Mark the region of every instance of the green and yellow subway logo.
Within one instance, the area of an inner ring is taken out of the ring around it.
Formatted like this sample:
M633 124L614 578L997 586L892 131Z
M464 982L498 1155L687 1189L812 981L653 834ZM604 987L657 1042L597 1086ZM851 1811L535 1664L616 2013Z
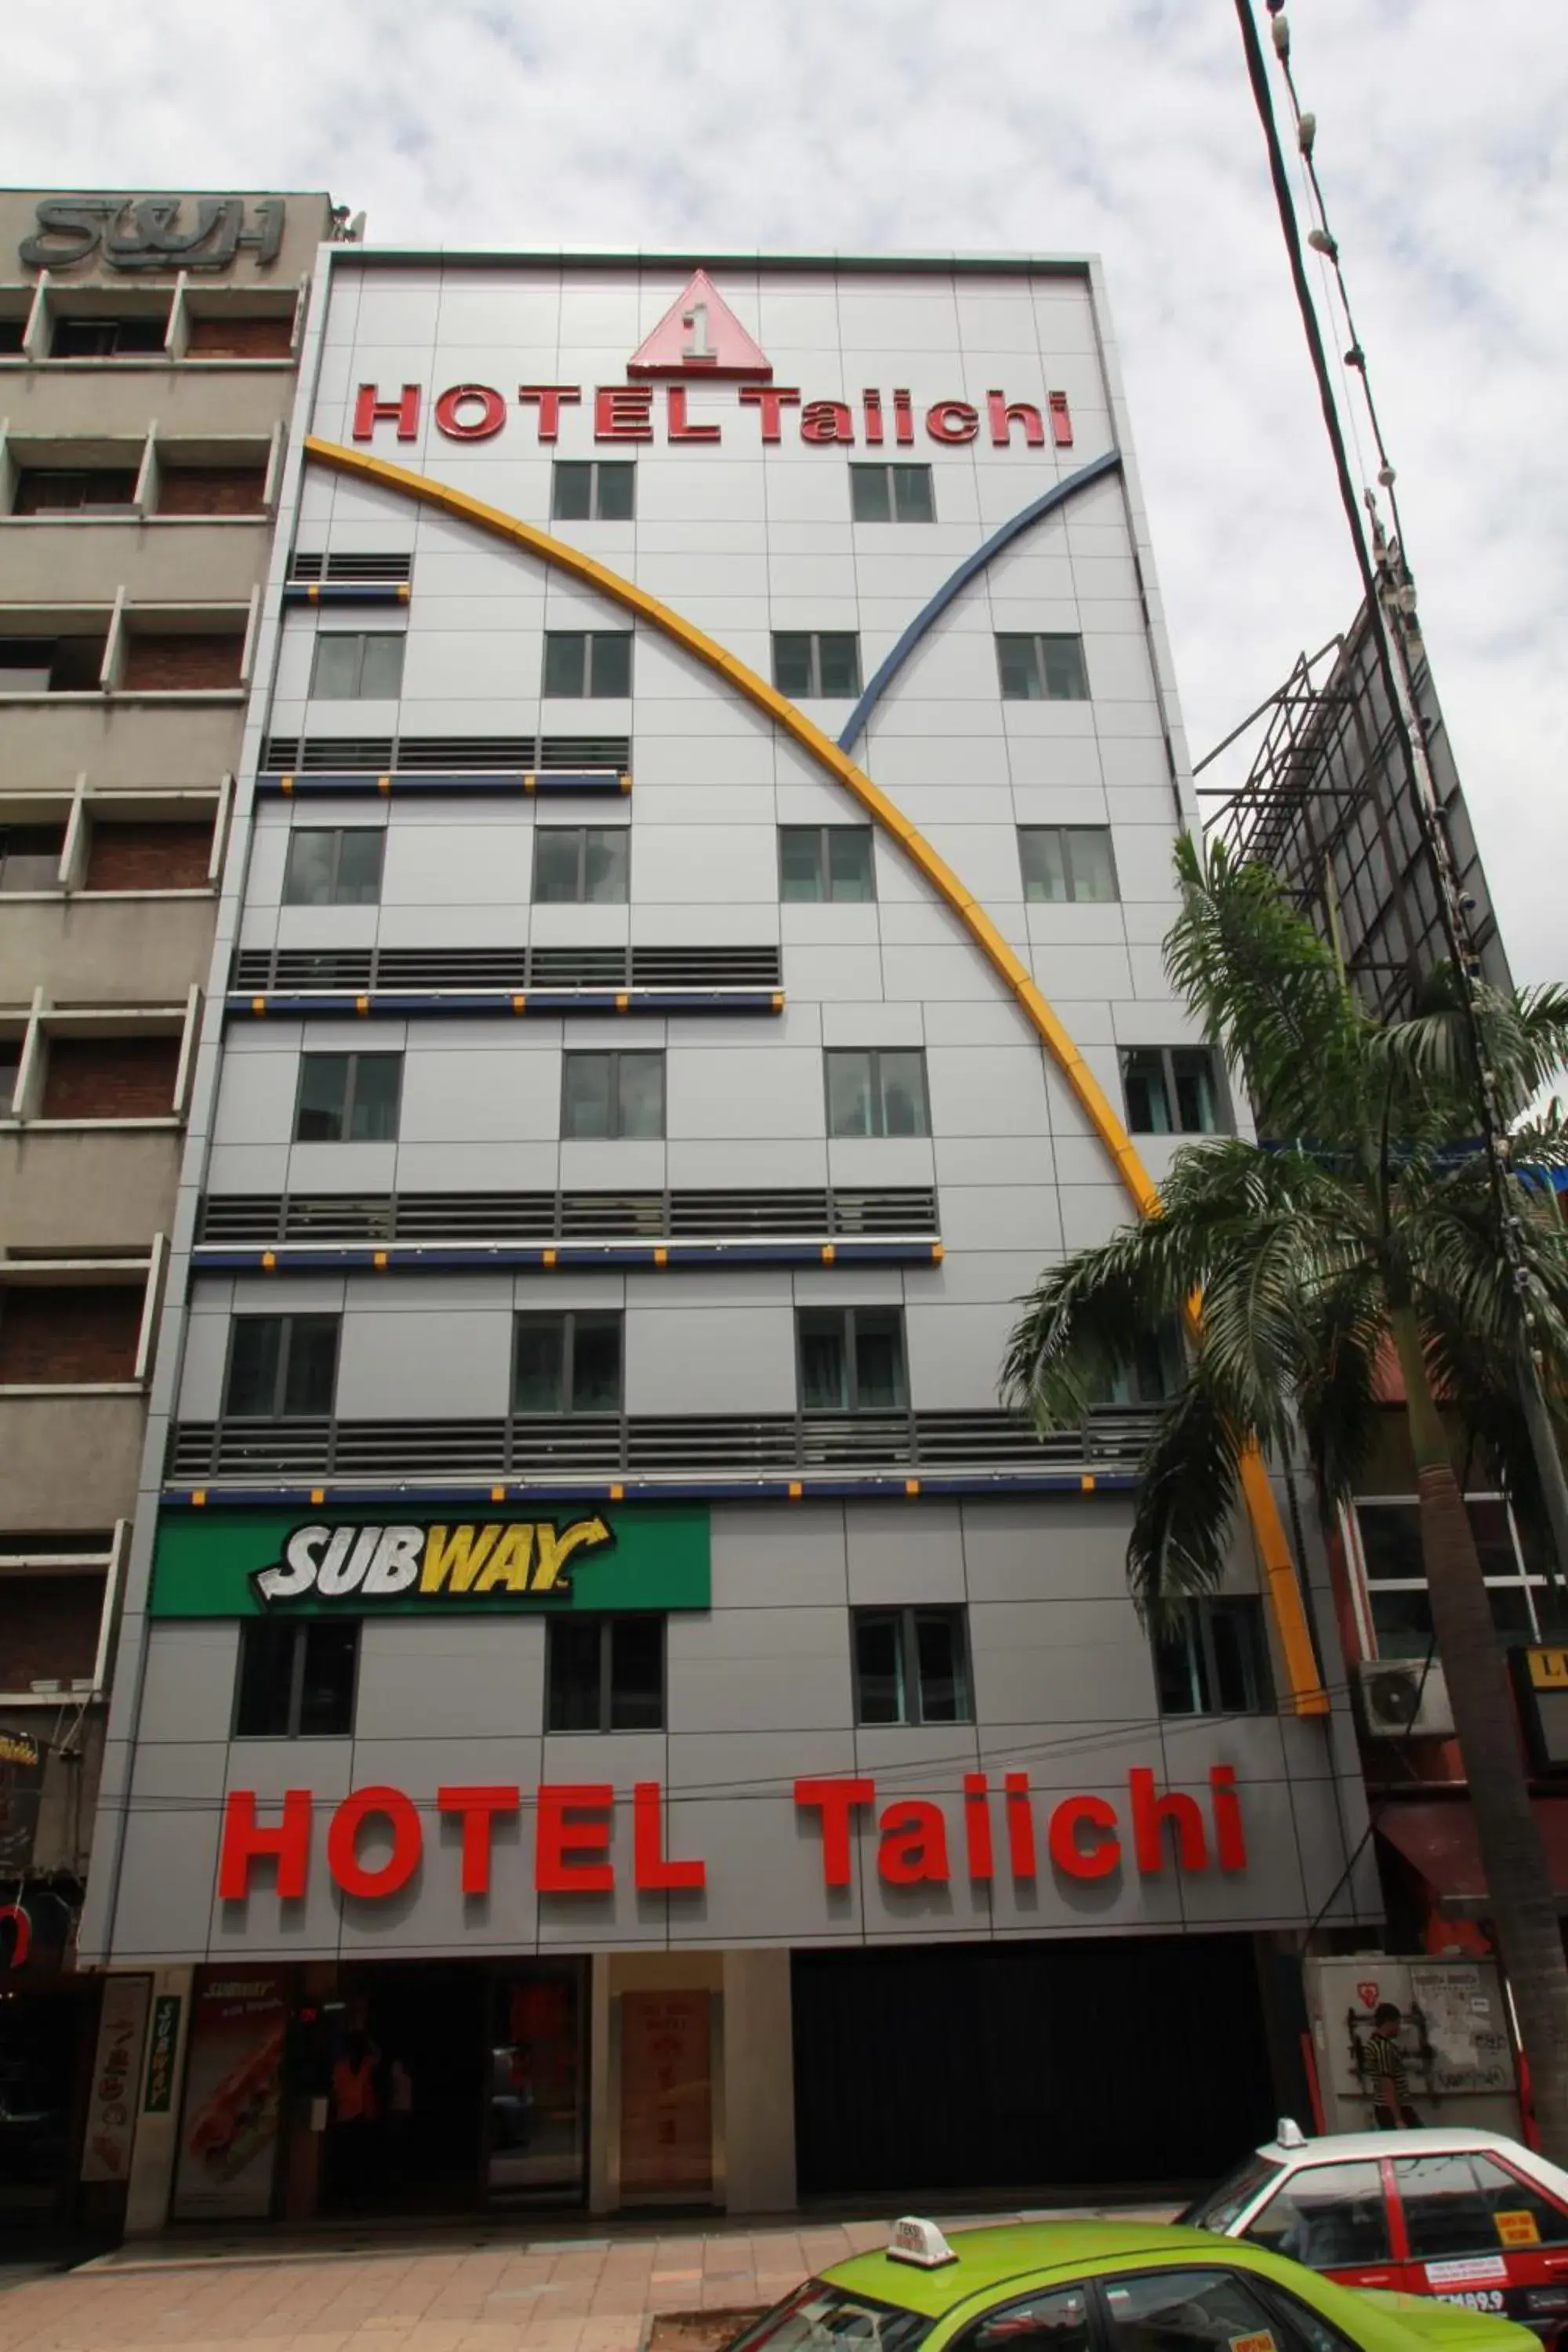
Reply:
M571 1599L574 1565L614 1546L615 1537L604 1519L595 1515L563 1523L552 1518L461 1523L304 1525L291 1530L283 1542L280 1559L251 1573L252 1587L264 1608L300 1602L385 1602L508 1595L544 1601Z

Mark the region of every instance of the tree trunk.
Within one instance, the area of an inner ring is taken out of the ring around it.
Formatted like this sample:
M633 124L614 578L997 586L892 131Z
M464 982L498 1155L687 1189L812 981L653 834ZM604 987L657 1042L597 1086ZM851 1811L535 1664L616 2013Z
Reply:
M1493 1622L1473 1533L1426 1371L1418 1325L1412 1307L1394 1308L1390 1320L1404 1377L1408 1423L1416 1465L1422 1544L1436 1636L1469 1791L1493 1928L1515 2006L1543 2149L1556 2163L1568 2163L1568 1964L1550 1874L1531 1801L1503 1650Z

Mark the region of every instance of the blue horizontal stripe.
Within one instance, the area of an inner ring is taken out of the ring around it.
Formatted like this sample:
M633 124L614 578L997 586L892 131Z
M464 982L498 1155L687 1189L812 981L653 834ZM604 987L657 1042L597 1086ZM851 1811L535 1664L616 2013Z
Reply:
M662 1262L671 1269L717 1265L930 1264L940 1244L933 1238L824 1240L560 1243L433 1244L273 1245L236 1248L219 1244L199 1244L192 1255L195 1272L434 1272L552 1266L555 1268L653 1267Z
M795 1500L898 1496L910 1501L1030 1493L1082 1496L1081 1475L1005 1470L982 1473L929 1473L911 1467L859 1477L745 1478L664 1481L628 1476L593 1482L488 1480L468 1485L362 1485L324 1478L305 1486L238 1487L191 1485L163 1491L163 1509L266 1507L315 1509L391 1506L414 1509L434 1507L492 1507L499 1488L501 1503L611 1503L618 1500L749 1501L789 1503ZM1095 1493L1129 1493L1137 1484L1131 1473L1093 1473ZM918 1481L919 1494L910 1496L905 1490L910 1480ZM792 1483L805 1489L800 1497L790 1495ZM196 1491L205 1496L205 1505L193 1503ZM311 1500L319 1491L330 1499L320 1503Z
M389 1018L422 1015L505 1016L602 1014L773 1013L783 1010L782 990L682 991L631 988L574 992L520 988L485 991L403 992L351 989L301 992L264 989L229 992L226 999L226 1013L236 1017L321 1017Z

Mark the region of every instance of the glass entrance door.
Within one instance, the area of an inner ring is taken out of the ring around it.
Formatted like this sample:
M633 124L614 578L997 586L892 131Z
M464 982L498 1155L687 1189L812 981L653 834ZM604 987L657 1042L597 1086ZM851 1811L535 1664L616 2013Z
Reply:
M563 2202L581 2201L585 2195L587 1971L581 1959L506 1962L492 1979L489 2063L487 2187L491 2203L535 2199Z

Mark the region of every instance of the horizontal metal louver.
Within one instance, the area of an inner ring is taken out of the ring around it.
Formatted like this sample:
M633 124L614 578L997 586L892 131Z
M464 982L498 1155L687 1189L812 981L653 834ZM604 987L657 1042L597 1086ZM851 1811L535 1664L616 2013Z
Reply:
M409 989L524 989L528 980L528 954L524 946L443 950L381 948L375 952L374 986L388 990Z
M628 956L625 947L589 948L547 947L533 949L530 960L530 978L533 986L548 989L608 987L623 987L626 984Z
M198 1239L205 1244L511 1241L587 1239L664 1240L889 1234L934 1236L938 1231L936 1194L929 1187L837 1192L804 1188L776 1192L734 1188L722 1190L630 1192L437 1192L374 1196L344 1194L207 1196L203 1204Z
M631 766L631 740L625 738L578 738L545 736L540 739L536 766L543 772L607 769L625 773Z
M777 987L781 982L781 950L776 944L731 947L633 946L631 952L631 984L637 987Z
M505 1477L572 1472L637 1475L810 1473L850 1475L889 1469L956 1473L1007 1470L1063 1475L1132 1475L1151 1429L1147 1413L1108 1412L1042 1443L1026 1423L999 1411L908 1414L517 1417L471 1420L181 1423L171 1433L166 1474L174 1479L340 1477L388 1481L425 1477Z
M408 581L412 577L413 560L412 553L360 552L347 551L326 554L296 550L291 561L289 577L294 582L367 583Z
M265 772L321 772L370 771L379 773L491 773L604 772L625 775L632 766L629 738L539 737L532 734L525 737L410 736L385 739L271 737L264 742L261 765Z
M373 950L254 950L239 951L235 958L234 984L237 990L263 991L285 988L301 991L364 990L372 985Z
M397 741L395 761L389 762L399 772L457 772L524 771L535 767L535 738L478 738L458 737L401 737Z
M703 989L776 989L781 983L781 952L777 946L537 948L501 945L493 948L407 949L389 947L357 950L246 950L236 954L234 985L237 990L299 989L456 990Z

